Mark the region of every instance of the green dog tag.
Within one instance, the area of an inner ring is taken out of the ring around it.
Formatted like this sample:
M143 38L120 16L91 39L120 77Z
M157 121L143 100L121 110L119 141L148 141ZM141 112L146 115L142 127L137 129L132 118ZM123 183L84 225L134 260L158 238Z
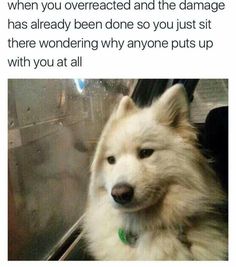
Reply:
M125 230L123 228L119 228L118 231L118 235L121 241L125 244L129 244L129 242L128 242Z
M138 236L137 235L130 232L126 232L123 228L119 228L118 231L118 235L120 239L123 243L127 245L134 246L138 238Z

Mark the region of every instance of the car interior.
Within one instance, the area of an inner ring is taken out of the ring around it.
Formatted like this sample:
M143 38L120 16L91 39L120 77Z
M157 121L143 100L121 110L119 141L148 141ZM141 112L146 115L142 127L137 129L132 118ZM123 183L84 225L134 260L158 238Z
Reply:
M86 203L87 190L89 181L89 166L100 134L115 105L123 95L130 95L136 104L140 107L148 106L168 88L177 83L182 83L185 87L190 107L190 120L198 131L199 147L217 174L225 193L228 194L228 80L224 79L81 79L53 80L39 79L35 80L11 79L8 85L8 227L8 260L93 260L92 256L87 253L85 241L82 234L81 223ZM228 221L228 202L219 208L224 217Z

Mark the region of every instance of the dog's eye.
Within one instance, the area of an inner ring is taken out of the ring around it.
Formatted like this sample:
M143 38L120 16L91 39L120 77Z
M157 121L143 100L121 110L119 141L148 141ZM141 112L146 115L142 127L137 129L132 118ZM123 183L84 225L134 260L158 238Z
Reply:
M139 158L141 159L150 157L153 153L155 151L152 149L141 149L138 154Z
M108 159L107 160L109 164L115 164L116 160L114 156L110 156L106 158Z

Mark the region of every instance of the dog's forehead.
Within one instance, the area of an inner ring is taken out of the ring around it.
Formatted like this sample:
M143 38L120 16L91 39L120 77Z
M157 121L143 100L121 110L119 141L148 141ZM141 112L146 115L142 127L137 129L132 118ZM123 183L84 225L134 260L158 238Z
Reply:
M147 140L153 139L157 138L158 133L163 130L161 128L152 116L150 116L150 113L142 111L131 115L124 118L118 121L109 129L106 142L109 147L119 147L123 146L130 147L140 145Z
M130 136L134 137L135 135L140 136L140 133L146 130L148 130L150 131L156 124L152 118L152 117L147 115L150 115L145 113L147 112L139 112L126 117L126 118L120 121L118 121L117 126L114 130L114 133L119 135L120 134L123 132L124 135L125 133L127 137Z

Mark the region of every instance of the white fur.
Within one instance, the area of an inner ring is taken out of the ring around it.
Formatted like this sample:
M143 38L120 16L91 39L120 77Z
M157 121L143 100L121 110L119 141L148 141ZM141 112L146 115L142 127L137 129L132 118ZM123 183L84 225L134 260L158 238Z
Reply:
M209 167L207 162L197 149L196 142L196 132L190 124L188 118L188 105L183 87L179 84L169 89L156 101L149 107L143 109L137 108L129 97L123 97L118 107L114 112L105 127L98 143L91 169L91 178L84 227L89 250L96 259L103 260L223 260L227 258L227 233L226 226L215 208L224 202L224 196L213 172ZM135 189L134 198L130 205L124 206L117 204L111 196L112 187L121 181L131 184ZM119 238L117 232L120 227L138 235L137 242L133 245L125 245ZM138 151L142 148L151 148L155 151L150 157L143 159L138 158ZM116 163L111 165L105 159L111 155L116 157ZM180 227L184 227L183 235L187 243L180 238Z

